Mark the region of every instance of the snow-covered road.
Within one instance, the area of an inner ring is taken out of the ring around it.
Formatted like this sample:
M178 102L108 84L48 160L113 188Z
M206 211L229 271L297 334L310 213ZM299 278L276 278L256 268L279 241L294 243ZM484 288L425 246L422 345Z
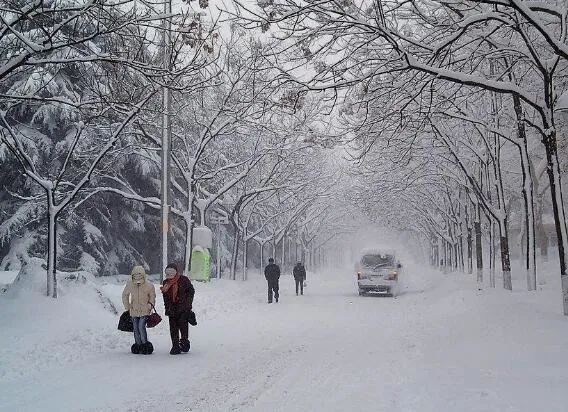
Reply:
M567 411L565 389L568 384L568 361L565 355L568 344L567 322L547 296L556 296L544 290L538 297L519 292L504 296L504 291L477 291L473 282L462 275L444 275L417 267L409 267L403 294L396 299L357 296L351 274L339 271L310 275L306 296L295 297L291 276L281 278L281 303L266 305L263 280L257 277L246 283L223 281L197 286L196 306L200 324L191 330L192 351L188 355L170 356L166 320L149 334L157 351L151 356L129 354L129 336L121 335L111 327L98 338L87 338L82 334L63 340L64 329L59 329L60 350L49 347L45 357L58 355L59 359L41 359L41 353L33 352L27 360L8 359L8 348L0 349L0 365L14 369L0 376L0 411L336 411L460 411ZM85 313L88 333L98 335L97 324L114 321L113 317L90 319L94 315ZM24 337L19 340L0 337L1 344L26 346ZM75 346L82 346L80 354L66 357L64 351L73 351ZM3 321L2 325L12 334L19 330ZM108 286L108 291L118 296L119 287ZM14 368L22 364L20 374Z

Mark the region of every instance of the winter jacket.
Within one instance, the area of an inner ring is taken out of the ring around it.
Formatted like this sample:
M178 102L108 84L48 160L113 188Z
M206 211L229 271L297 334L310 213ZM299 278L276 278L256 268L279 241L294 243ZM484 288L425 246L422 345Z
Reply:
M280 270L279 266L273 263L269 263L265 268L264 274L267 281L270 282L274 283L278 281L280 277Z
M178 297L177 302L173 302L169 293L163 293L166 316L171 316L176 317L182 315L187 315L192 309L192 305L195 293L195 290L189 278L182 275L178 281ZM165 279L163 283L165 285L166 281Z
M130 315L133 317L138 317L150 315L151 311L151 304L154 305L156 296L154 285L146 279L146 275L144 269L138 266L133 269L131 276L131 280L128 281L122 293L122 299L125 310L129 311Z
M293 275L295 279L300 279L305 280L306 278L306 271L304 266L299 264L297 264L296 266L295 264L293 271Z

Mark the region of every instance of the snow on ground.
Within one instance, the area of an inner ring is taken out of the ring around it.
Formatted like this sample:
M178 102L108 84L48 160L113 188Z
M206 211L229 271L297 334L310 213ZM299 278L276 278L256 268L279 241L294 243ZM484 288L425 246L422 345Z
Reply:
M116 330L117 316L103 307L98 289L120 309L121 284L115 280L102 285L61 282L61 297L57 302L33 292L0 298L0 411L346 411L528 411L565 412L564 395L568 380L568 336L567 319L561 315L558 282L551 276L538 293L522 292L522 276L516 274L516 291L478 289L472 278L462 274L445 274L417 265L405 265L403 292L398 298L358 297L351 271L335 269L309 275L305 296L295 297L292 276L281 277L281 303L267 305L263 278L252 273L248 282L220 280L207 284L197 283L195 305L199 326L190 330L192 349L188 355L170 356L167 319L148 333L157 351L151 356L133 355L129 352L132 337Z
M0 271L0 292L1 292L5 291L8 286L9 285L13 282L16 277L18 273L18 271Z

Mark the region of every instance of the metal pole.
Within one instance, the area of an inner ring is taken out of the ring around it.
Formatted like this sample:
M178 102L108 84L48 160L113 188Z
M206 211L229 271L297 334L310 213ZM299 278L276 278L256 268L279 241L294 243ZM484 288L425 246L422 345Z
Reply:
M261 276L263 272L264 256L263 254L264 250L264 241L261 241L260 244L260 274Z
M282 252L281 261L282 270L284 269L285 261L285 246L286 240L285 233L282 238L282 242L281 251Z
M161 201L162 223L162 267L160 271L160 279L163 280L163 271L168 262L168 240L170 200L169 202L170 161L171 123L170 115L171 109L170 89L165 85L162 89L162 137L161 142L162 146L161 155ZM165 17L163 24L163 66L166 71L170 70L171 20ZM171 15L171 0L164 1L164 14L168 16Z
M247 248L248 243L247 239L248 233L248 231L246 227L244 228L243 241L243 266L242 279L243 281L247 280L247 260L248 246Z

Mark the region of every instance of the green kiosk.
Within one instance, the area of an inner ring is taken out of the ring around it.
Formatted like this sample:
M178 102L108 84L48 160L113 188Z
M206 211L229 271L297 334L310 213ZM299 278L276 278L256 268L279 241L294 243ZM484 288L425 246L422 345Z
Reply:
M210 281L211 275L211 256L209 250L212 246L212 232L207 226L200 226L193 229L193 242L194 246L192 250L191 259L191 266L190 279L197 281Z

